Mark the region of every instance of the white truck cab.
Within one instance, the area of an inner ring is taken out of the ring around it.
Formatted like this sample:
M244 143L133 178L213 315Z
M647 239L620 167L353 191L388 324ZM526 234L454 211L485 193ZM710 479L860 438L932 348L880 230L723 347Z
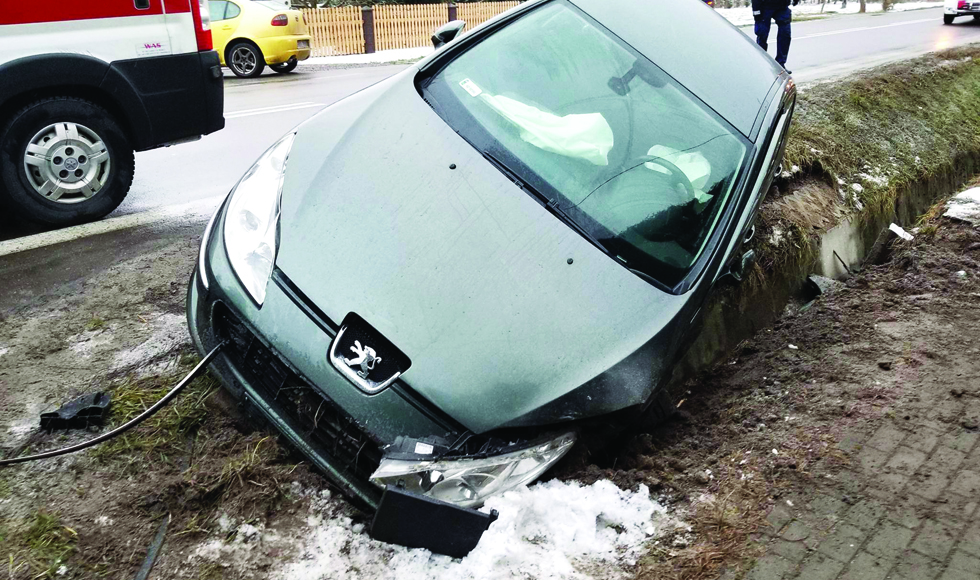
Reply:
M944 11L943 20L944 24L948 25L952 24L955 18L959 16L965 16L972 15L974 19L980 20L980 0L944 0Z
M0 207L37 222L60 226L95 220L116 209L128 192L134 175L134 152L196 139L224 127L222 75L218 55L213 51L207 0L100 0L93 2L50 0L42 3L8 2L0 12Z

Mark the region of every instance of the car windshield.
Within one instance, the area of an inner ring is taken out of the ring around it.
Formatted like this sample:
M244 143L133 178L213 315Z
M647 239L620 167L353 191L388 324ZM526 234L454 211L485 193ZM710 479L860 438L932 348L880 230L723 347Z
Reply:
M564 0L555 0L533 10L468 49L421 83L424 96L456 131L534 193L595 244L628 267L669 287L676 285L697 261L734 185L747 151L747 140L658 67Z

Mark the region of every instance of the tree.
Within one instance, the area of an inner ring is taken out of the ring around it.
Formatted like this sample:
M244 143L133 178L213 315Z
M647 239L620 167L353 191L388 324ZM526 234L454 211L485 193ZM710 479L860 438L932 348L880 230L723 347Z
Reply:
M860 0L860 6L859 13L865 13L866 11L866 0Z

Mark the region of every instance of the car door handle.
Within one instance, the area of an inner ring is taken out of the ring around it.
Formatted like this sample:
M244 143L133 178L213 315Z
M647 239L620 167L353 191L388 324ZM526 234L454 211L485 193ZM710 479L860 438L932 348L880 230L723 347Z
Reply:
M232 30L232 26L227 25L222 27L222 30Z

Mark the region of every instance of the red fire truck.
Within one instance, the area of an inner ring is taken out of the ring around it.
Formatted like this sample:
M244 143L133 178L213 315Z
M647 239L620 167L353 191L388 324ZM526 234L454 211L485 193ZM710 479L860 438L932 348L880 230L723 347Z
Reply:
M0 14L0 211L8 210L30 220L58 226L91 221L105 216L120 204L131 186L135 167L134 152L194 140L224 127L222 74L217 53L213 51L207 0L48 0L44 2L5 2Z

